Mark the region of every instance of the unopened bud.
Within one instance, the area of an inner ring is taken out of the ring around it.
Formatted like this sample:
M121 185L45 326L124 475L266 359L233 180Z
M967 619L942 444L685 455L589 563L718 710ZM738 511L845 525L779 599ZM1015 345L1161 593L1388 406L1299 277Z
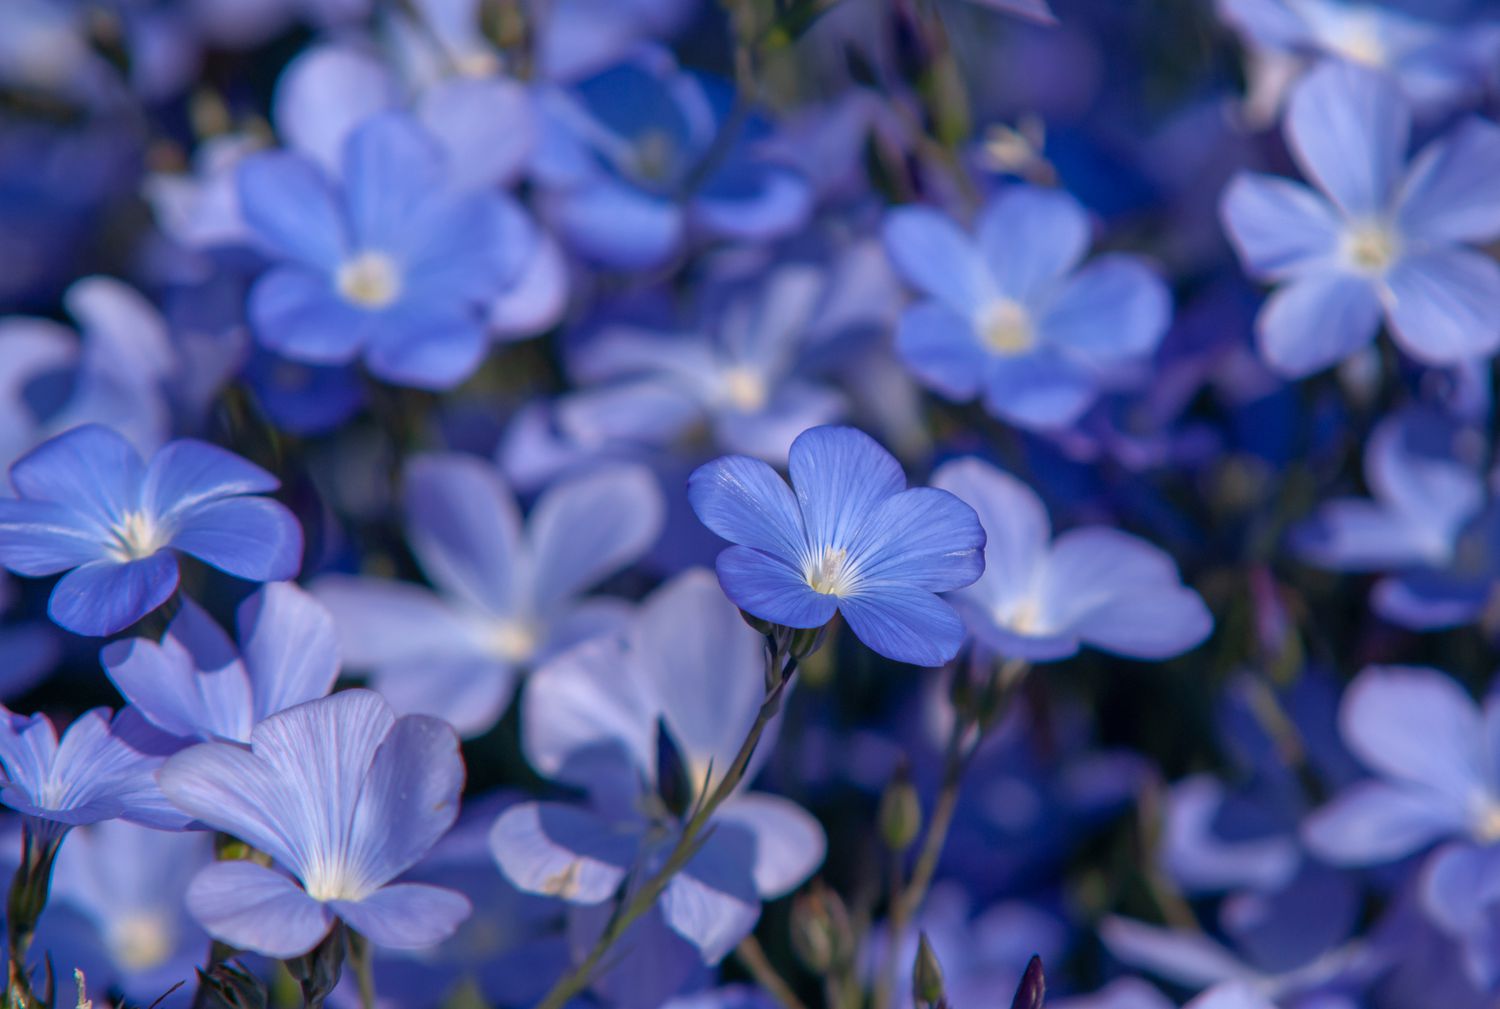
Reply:
M899 767L882 794L878 814L878 822L882 840L891 851L898 853L905 852L916 840L922 826L922 808L916 788L911 782L907 768L904 764Z
M207 1005L215 1009L265 1009L269 1003L269 994L263 982L237 964L222 962L214 964L207 972L200 969L198 973L200 984L206 994Z
M768 636L772 635L776 625L755 616L741 609L740 614L745 623L758 633Z
M1011 1009L1043 1009L1046 986L1042 962L1039 956L1033 956L1029 962L1012 1003Z
M923 931L919 936L919 942L912 975L912 991L913 997L919 1006L938 1006L945 1002L944 981L941 968L937 958L929 943L926 935Z
M806 658L819 650L823 645L826 635L828 623L816 628L798 629L792 635L790 646L790 652L792 656L800 660Z
M853 944L852 925L846 908L837 894L820 882L815 883L811 891L799 896L794 903L791 918L791 937L795 952L809 970L818 975L826 975L845 965L852 954Z

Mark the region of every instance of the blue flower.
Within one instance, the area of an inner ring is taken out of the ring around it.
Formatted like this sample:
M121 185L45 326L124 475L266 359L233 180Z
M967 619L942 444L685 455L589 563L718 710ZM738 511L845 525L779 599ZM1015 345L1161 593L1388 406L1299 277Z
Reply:
M500 815L491 834L491 848L503 872L517 887L591 909L603 906L632 872L654 872L680 836L680 813L717 787L756 716L764 691L763 641L724 599L709 572L699 569L678 576L647 598L629 635L586 642L533 673L522 700L523 743L529 763L545 777L586 790L589 808L540 801L519 804ZM826 843L818 822L788 799L742 788L717 809L703 847L668 885L643 933L662 928L690 944L705 963L715 964L754 928L762 901L785 895L806 879L822 860ZM769 753L763 744L752 759L743 781L751 782ZM676 753L675 763L662 759L664 750Z
M321 941L337 917L378 946L416 949L443 941L470 914L470 903L459 893L429 885L391 882L423 857L454 822L465 774L456 736L448 725L427 716L396 717L377 693L354 689L279 712L255 726L248 746L230 742L201 743L169 757L157 776L164 794L183 811L265 853L290 875L247 861L216 862L197 875L187 892L188 909L210 934L231 946L280 958L304 955Z
M411 117L393 111L370 118L350 134L343 149L342 178L333 178L306 156L288 151L251 155L238 168L239 195L245 220L276 265L255 283L247 310L261 345L289 358L311 364L342 364L360 357L373 374L392 383L437 389L454 387L475 372L489 345L483 317L492 299L513 282L536 239L521 210L499 194L455 187L442 148Z
M339 673L338 647L332 619L323 607L292 583L275 583L262 588L239 606L238 619L241 648L238 652L219 626L191 600L186 600L160 643L143 637L116 641L102 649L101 660L107 674L133 708L160 731L185 739L250 741L253 727L275 712L327 695Z
M516 500L492 464L457 453L413 458L406 470L405 499L409 543L437 591L386 579L325 575L313 590L333 614L348 667L375 673L375 685L399 711L432 714L448 719L464 735L478 735L493 726L510 699L517 672L549 657L567 646L621 625L627 604L616 600L580 598L584 591L637 560L659 536L664 510L662 495L649 471L633 466L611 466L558 483L539 498L523 528Z
M1249 273L1279 285L1256 320L1260 353L1275 368L1291 378L1308 375L1347 357L1373 340L1382 318L1402 351L1424 364L1453 364L1494 353L1500 345L1500 265L1471 247L1500 235L1500 177L1480 168L1500 160L1500 126L1475 118L1464 122L1405 162L1411 123L1407 101L1388 77L1350 64L1330 63L1309 74L1293 93L1284 129L1288 143L1303 173L1319 191L1280 177L1239 174L1225 191L1222 208L1225 224Z
M57 624L78 634L102 636L122 630L163 604L178 587L178 550L241 578L263 582L293 578L301 562L302 534L296 519L282 504L260 496L279 487L272 475L223 449L195 440L176 440L159 451L148 466L121 434L92 424L56 437L14 463L9 474L18 499L0 499L0 562L15 573L36 577L68 572L52 591L48 612Z
M1122 367L1140 365L1153 355L1168 327L1171 309L1166 284L1139 258L1121 254L1105 255L1078 269L1089 247L1090 225L1084 209L1067 193L1015 185L994 198L981 213L975 235L968 236L937 210L914 207L899 208L888 215L884 234L888 253L901 276L927 298L903 314L897 334L897 353L922 382L950 399L963 402L982 394L989 412L1020 425L1041 429L1067 427L1086 411Z
M1145 659L1167 659L1197 646L1209 635L1214 621L1198 594L1182 584L1174 562L1166 553L1135 537L1103 526L1071 530L1053 541L1045 505L1027 485L981 460L969 458L944 464L933 476L932 485L952 493L976 509L987 536L984 573L977 581L949 596L977 641L1002 656L1052 661L1073 655L1085 644L1116 654Z
M678 252L694 230L712 237L766 241L789 233L802 223L811 208L811 189L798 173L773 161L758 146L767 130L753 115L746 124L730 119L731 98L723 84L679 70L667 52L650 48L628 62L604 71L572 87L542 92L543 137L535 171L546 190L544 205L561 236L580 253L611 267L643 270L660 264ZM733 130L726 143L720 131Z
M983 573L985 534L973 509L946 491L908 487L898 462L867 434L848 427L818 427L805 432L793 442L789 455L790 488L766 462L732 455L701 466L689 480L689 497L695 512L707 528L734 544L719 555L716 566L725 593L738 607L761 619L794 628L821 628L839 611L861 641L888 659L935 667L953 658L964 641L963 626L954 610L935 595L971 584Z

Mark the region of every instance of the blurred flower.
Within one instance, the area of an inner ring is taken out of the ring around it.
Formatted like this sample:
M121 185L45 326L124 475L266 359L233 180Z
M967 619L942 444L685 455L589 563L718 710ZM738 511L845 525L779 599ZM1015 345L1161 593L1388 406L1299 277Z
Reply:
M1476 118L1465 121L1405 162L1411 123L1408 102L1387 76L1349 64L1330 63L1309 74L1293 93L1284 130L1294 158L1318 191L1280 177L1239 174L1225 191L1221 215L1248 273L1279 285L1256 320L1259 348L1268 363L1287 376L1300 378L1334 364L1369 344L1383 319L1402 351L1424 364L1451 364L1494 353L1500 340L1500 265L1468 246L1500 236L1500 179L1477 168L1500 159L1500 125Z
M454 891L423 884L390 882L415 864L454 823L465 772L453 730L437 719L416 715L397 718L377 693L353 689L280 712L255 726L248 746L232 742L200 743L170 757L157 775L169 800L197 819L262 851L291 875L245 860L216 862L197 874L187 893L187 908L212 936L232 946L280 958L303 955L319 944L337 917L378 946L418 948L445 940L471 912L469 901Z
M0 499L0 562L16 573L36 577L69 572L52 591L48 612L57 624L78 634L102 636L120 631L163 604L177 590L179 574L177 551L188 553L235 576L256 581L282 580L294 576L301 563L302 535L296 519L281 503L259 496L280 486L270 474L225 450L203 442L178 439L159 451L148 466L120 434L96 424L66 432L30 452L11 467L10 478L19 499Z
M967 235L942 213L928 208L904 207L889 212L885 228L886 248L899 273L927 298L902 316L896 347L904 362L926 384L951 400L966 401L981 394L990 413L1025 427L1041 429L1068 427L1088 409L1121 368L1149 360L1165 333L1171 317L1170 295L1161 279L1137 256L1107 254L1077 270L1089 246L1090 224L1084 209L1067 193L1019 185L1002 190L982 211L975 236Z
M819 427L805 432L794 441L789 454L790 488L766 462L730 455L698 468L689 481L693 510L708 528L734 545L720 553L716 565L725 594L740 608L764 620L794 628L820 628L841 612L857 637L887 659L937 667L954 657L963 642L963 626L954 610L935 594L969 585L983 572L985 536L973 509L944 490L908 488L899 463L867 434L848 427Z

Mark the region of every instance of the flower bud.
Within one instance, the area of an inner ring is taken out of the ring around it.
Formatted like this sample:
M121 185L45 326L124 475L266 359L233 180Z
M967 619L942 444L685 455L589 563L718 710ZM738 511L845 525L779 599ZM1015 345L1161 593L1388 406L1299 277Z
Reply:
M878 814L878 822L882 840L891 851L901 853L907 850L916 840L922 825L922 806L916 789L910 780L908 768L902 763L881 796Z
M1046 985L1042 962L1039 956L1034 955L1029 962L1012 1003L1011 1009L1043 1009Z
M924 931L919 936L919 942L912 975L912 995L918 1006L939 1006L945 1004L945 994L944 981L940 965Z
M839 896L820 882L815 883L811 891L799 896L794 902L791 919L792 945L799 958L814 974L825 975L844 965L852 955L853 945L852 925L847 910Z
M206 994L206 1004L213 1009L266 1009L269 1003L269 995L262 981L235 963L222 962L214 964L208 971L198 970L200 985Z

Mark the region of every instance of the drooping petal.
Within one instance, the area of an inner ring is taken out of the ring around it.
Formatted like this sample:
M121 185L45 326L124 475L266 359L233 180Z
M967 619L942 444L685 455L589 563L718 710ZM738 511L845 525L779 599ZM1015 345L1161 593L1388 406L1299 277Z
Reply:
M1464 828L1463 812L1429 791L1370 780L1350 787L1328 804L1313 812L1303 823L1302 836L1309 849L1324 861L1341 866L1375 865L1404 858Z
M896 585L884 585L839 600L839 608L851 628L860 640L874 651L895 661L926 667L939 667L956 655L964 640L963 623L951 606L927 590Z
M753 880L754 843L747 834L727 831L710 835L697 853L669 883L660 900L662 915L668 926L699 949L706 964L715 965L752 931L760 913L760 902Z
M1333 207L1322 197L1298 182L1267 175L1240 173L1227 186L1221 204L1221 215L1227 232L1247 272L1264 279L1281 280L1308 268L1328 263L1338 249L1340 222Z
M180 439L167 444L153 457L147 469L141 501L150 515L166 518L212 499L240 495L273 492L280 487L279 481L268 472L233 453L214 445L191 439Z
M1350 750L1372 769L1392 778L1426 787L1460 805L1485 791L1487 779L1488 757L1480 709L1458 683L1436 670L1417 667L1379 666L1364 669L1346 691L1339 710L1340 731Z
M951 399L963 401L973 398L981 390L987 355L970 320L938 301L926 301L909 309L901 316L896 335L896 349L903 363L924 383Z
M50 575L111 556L106 534L94 520L66 505L54 502L0 498L0 564L19 574L34 577Z
M345 255L346 239L341 213L326 177L309 160L289 152L266 152L247 155L236 167L241 215L266 250L331 276Z
M254 695L254 721L258 721L287 708L328 694L339 673L339 656L337 636L331 614L309 594L291 583L272 583L257 591L238 608L237 619L244 663Z
M1393 337L1408 354L1424 363L1449 365L1490 355L1500 346L1500 265L1488 256L1466 249L1449 248L1402 257L1385 277L1390 296L1387 304Z
M910 284L964 318L972 315L989 299L993 290L993 281L974 241L945 215L936 210L923 207L904 207L891 211L887 216L883 231L885 249L898 273Z
M519 553L520 519L515 500L497 470L482 459L458 454L421 455L408 462L404 484L408 539L425 573L436 585L483 612L499 615L514 613L523 604L516 582L528 576L516 569L525 563Z
M279 135L293 148L313 159L329 177L337 177L342 170L341 159L345 140L357 125L374 114L396 107L400 93L390 71L378 59L350 47L325 45L309 48L290 62L279 76L272 100L272 117Z
M999 294L1026 305L1066 274L1082 259L1090 243L1090 224L1086 213L1076 199L1060 189L1045 189L1028 185L1018 185L1005 189L981 214L978 225L978 243Z
M643 466L613 466L559 483L541 496L528 519L527 534L534 571L532 589L535 606L544 611L606 578L638 559L658 539L665 516L665 500L653 474Z
M415 864L450 829L458 814L459 798L466 775L458 749L458 737L447 723L429 716L409 715L397 720L374 754L349 827L347 854L350 866L367 882L382 886Z
M811 548L850 548L870 512L882 501L906 489L905 475L895 458L869 435L853 427L828 426L807 430L794 441L789 454L789 472Z
M1288 378L1304 377L1336 363L1371 342L1380 320L1380 305L1369 282L1359 277L1330 272L1307 275L1291 282L1271 295L1257 317L1256 334L1261 355L1273 368Z
M40 445L12 464L10 472L11 483L18 495L27 499L52 502L74 510L86 519L106 528L115 526L124 514L139 507L145 467L137 451L122 435L110 428L95 424L88 424L68 431Z
M990 412L1020 425L1041 430L1064 428L1074 423L1092 406L1098 396L1095 379L1076 363L1054 352L1043 351L1020 356L991 358L985 382L985 405Z
M251 688L242 666L237 662L206 669L199 668L192 655L170 636L161 644L140 637L113 642L101 651L101 661L111 681L133 707L160 730L187 739L210 736L247 740L253 721ZM189 600L173 624L174 633L183 621L183 614L201 612Z
M477 370L489 348L489 342L480 322L468 314L446 310L436 313L420 310L404 311L373 326L364 361L372 374L392 384L433 391L448 391L468 379Z
M1037 323L1041 339L1049 345L1063 348L1096 366L1107 367L1125 360L1147 357L1156 351L1171 319L1171 297L1160 276L1135 257L1123 255L1100 256L1069 279Z
M353 929L377 946L395 949L419 949L435 945L451 937L472 912L472 903L458 891L435 886L408 883L384 887L360 901L334 900L327 905Z
M1500 176L1486 168L1500 160L1500 125L1475 117L1467 120L1424 149L1413 162L1401 191L1397 221L1402 233L1436 243L1483 243L1500 235Z
M243 860L217 862L201 870L189 887L185 898L188 909L203 928L217 939L232 947L276 958L289 958L309 952L327 933L333 919L329 910L312 898L292 880L270 868Z
M291 511L279 502L264 497L238 497L211 501L194 507L178 517L170 545L230 574L252 581L283 581L295 577L301 567L303 546L301 526Z
M742 456L725 456L699 467L689 478L688 496L696 515L712 532L729 541L789 560L800 556L806 538L796 498L784 480L766 462Z
M1383 571L1422 563L1432 558L1434 546L1446 549L1447 544L1435 543L1428 530L1415 526L1402 515L1378 503L1364 499L1335 499L1323 503L1310 521L1295 530L1292 542L1296 552L1311 563L1334 570L1355 571Z
M505 877L522 891L554 897L575 904L594 905L609 899L621 885L635 858L634 839L615 830L609 823L581 809L555 803L523 803L506 810L495 822L489 840L491 851Z
M806 628L821 627L832 618L837 608L836 598L815 591L801 572L791 567L788 563L749 547L733 546L720 553L716 561L716 570L725 595L740 608L764 620L790 627Z
M1328 60L1307 74L1293 91L1288 106L1286 130L1292 151L1305 175L1314 181L1349 216L1373 216L1388 210L1399 181L1410 132L1410 110L1394 78L1387 74L1344 61Z
M744 241L765 241L788 235L806 220L812 201L812 192L807 180L795 170L782 165L742 157L725 159L720 168L698 191L691 204L693 226L715 236Z
M161 551L145 559L123 562L112 559L92 561L73 570L58 582L49 600L48 613L54 622L75 633L92 636L106 636L123 630L163 604L178 587L179 570L176 557L169 551Z
M826 853L826 837L818 820L801 807L785 798L763 793L750 793L734 796L716 811L714 821L718 829L742 828L755 838L755 853L752 872L758 894L762 899L771 900L789 893L807 879L821 864Z
M277 781L271 768L241 745L215 742L192 746L166 759L156 778L167 799L183 812L270 855L278 863L290 867L296 862L295 842L276 819L283 805L285 783Z

